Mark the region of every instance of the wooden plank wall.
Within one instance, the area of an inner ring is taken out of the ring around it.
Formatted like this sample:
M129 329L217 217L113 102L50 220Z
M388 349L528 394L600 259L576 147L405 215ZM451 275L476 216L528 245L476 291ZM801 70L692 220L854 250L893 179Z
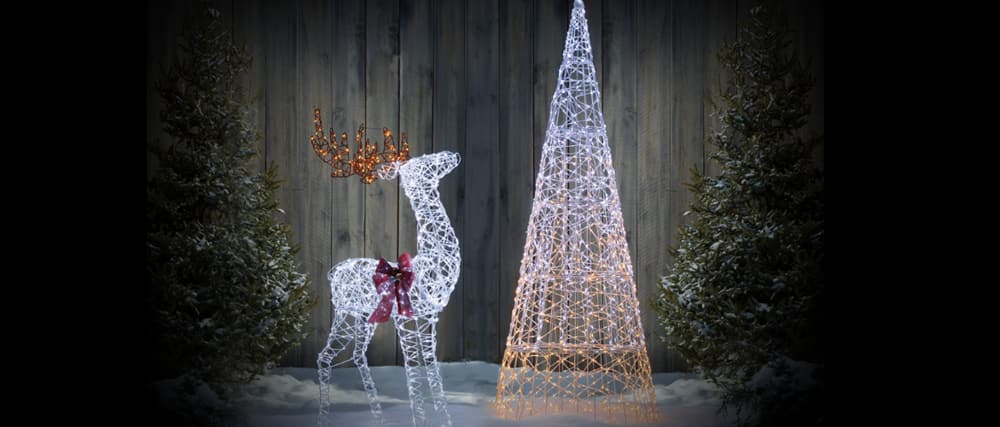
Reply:
M383 0L278 2L213 0L255 61L243 81L252 100L251 118L261 130L259 167L274 163L285 182L277 194L301 250L297 258L320 302L310 318L309 336L282 360L283 365L312 367L328 333L331 311L326 271L341 259L359 256L395 258L402 251L416 252L415 225L409 203L395 181L364 186L355 178L332 180L309 146L313 107L323 108L324 123L351 135L363 121L375 140L384 125L409 134L413 155L450 149L463 155L462 165L443 180L439 189L463 249L462 273L447 309L440 316L438 339L440 360L483 360L498 363L504 349L539 159L571 8L571 0ZM668 252L692 196L685 186L691 168L716 172L703 136L714 126L709 96L717 92L721 73L716 54L723 41L731 39L756 0L585 0L604 107L651 362L655 372L688 369L682 358L670 350L649 303L671 260ZM151 86L177 51L175 42L195 1L152 2L147 9L147 139L152 147L171 143L159 128L159 102ZM795 30L793 48L810 59L817 82L808 132L824 132L823 1L779 0L777 17ZM372 365L402 363L391 326L382 326L369 350ZM147 177L155 172L155 159L147 157Z

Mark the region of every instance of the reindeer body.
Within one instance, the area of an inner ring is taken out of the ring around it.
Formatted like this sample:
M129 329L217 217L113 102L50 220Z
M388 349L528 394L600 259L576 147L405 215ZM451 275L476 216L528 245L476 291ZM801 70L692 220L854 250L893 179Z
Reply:
M423 406L423 396L420 390L421 380L428 383L435 411L442 412L447 424L451 425L436 359L436 330L437 316L446 305L457 281L461 262L458 241L437 190L439 180L457 166L461 158L455 153L441 152L417 157L379 174L382 179L392 179L398 172L404 192L409 199L415 215L418 229L418 252L412 261L412 269L416 278L409 293L413 312L412 318L397 315L394 307L392 316L404 357L414 425L426 419ZM330 270L331 294L334 312L328 344L318 356L320 392L320 425L328 421L329 387L333 359L350 344L355 345L352 359L360 371L373 414L378 422L382 423L381 408L377 398L377 392L368 367L365 352L378 325L367 321L381 298L371 280L379 260L364 258L352 258L340 262Z

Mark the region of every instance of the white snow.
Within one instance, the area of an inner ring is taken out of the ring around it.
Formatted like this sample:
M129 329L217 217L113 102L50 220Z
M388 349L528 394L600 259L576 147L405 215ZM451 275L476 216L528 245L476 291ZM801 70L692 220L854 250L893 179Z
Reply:
M252 427L280 427L315 426L318 409L318 388L315 368L277 368L248 386L235 404L242 420ZM494 427L534 426L549 427L587 427L608 425L600 422L575 416L545 416L516 421L497 419L489 405L495 397L499 365L482 362L453 362L440 364L453 425L457 427L489 426ZM658 425L674 427L719 427L736 425L732 411L727 415L718 414L719 401L717 389L694 374L682 373L661 373L653 375L657 403L663 419ZM331 415L336 425L351 426L373 425L366 396L357 370L352 367L334 369L331 391ZM371 368L379 394L387 426L411 426L412 422L403 368L396 366L379 366Z

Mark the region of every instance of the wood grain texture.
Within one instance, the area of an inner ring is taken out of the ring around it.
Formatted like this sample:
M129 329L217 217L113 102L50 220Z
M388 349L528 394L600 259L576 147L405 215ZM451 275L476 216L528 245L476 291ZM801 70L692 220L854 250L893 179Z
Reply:
M636 266L637 291L647 344L651 349L649 354L652 370L659 371L667 368L667 351L661 343L657 318L648 305L656 294L656 288L668 255L669 239L673 229L667 211L670 197L675 194L668 189L668 177L671 166L669 152L672 141L671 121L673 106L669 82L673 77L673 3L654 0L638 0L637 32L638 56L637 66L638 106L637 122L638 142L638 193L642 195L637 202L637 232L643 237L638 242Z
M637 92L636 66L637 56L637 0L623 0L616 2L605 2L603 16L603 47L604 79L601 83L603 107L618 190L634 274L638 275L638 258L637 185L638 181ZM665 350L659 340L654 337L663 334L655 321L655 316L647 304L650 294L646 289L637 285L641 315L647 338L647 349L651 355Z
M562 60L562 55L565 45L565 37L569 26L571 2L538 0L535 5L532 89L533 103L533 178L537 177L540 159L545 140L552 98L557 84L559 67Z
M597 79L599 84L603 84L604 80L603 72L604 68L603 54L604 50L603 41L603 26L604 0L585 0L584 3L593 58ZM613 7L620 7L616 0L611 0L606 2Z
M367 3L366 22L365 112L366 136L381 149L383 139L382 128L399 129L399 15L398 2L391 0L372 0ZM383 257L388 260L398 260L398 225L399 187L398 180L389 181L377 180L372 184L366 186L365 209L365 257L377 259ZM378 326L368 352L369 365L380 365L395 364L397 341L395 330L390 322Z
M274 161L284 182L277 195L298 245L300 269L309 275L319 300L301 347L282 358L281 365L314 367L319 344L325 343L331 309L326 272L340 260L362 256L395 258L400 252L417 250L414 217L395 180L364 186L357 177L330 180L328 168L314 156L308 146L313 106L323 108L325 125L350 135L365 121L374 140L381 142L381 126L410 134L412 155L444 150L460 152L463 163L440 183L441 196L461 243L464 269L448 306L441 316L438 335L440 360L499 360L506 339L537 169L573 1L563 0L381 0L276 2L218 0L214 2L254 60L243 81L251 102L250 119L261 131L259 168ZM714 148L704 144L706 133L715 126L708 97L717 91L721 71L715 54L723 41L731 39L758 0L663 1L659 0L585 0L593 49L637 287L644 330L654 372L686 369L686 365L660 338L663 332L648 302L658 293L658 279L669 271L669 252L692 194L686 188L692 166L712 174L719 170L706 158ZM151 87L177 51L176 42L194 1L178 0L151 4L147 10L147 146L170 144L159 127L160 101ZM792 27L793 49L808 58L817 82L807 134L823 132L824 2L778 1L778 16ZM383 325L369 351L371 365L401 363L392 326ZM155 160L147 156L147 178L155 172Z
M434 28L436 21L433 2L414 0L401 0L400 6L400 113L398 133L403 131L407 132L411 145L411 156L415 157L432 151L433 134L432 121L434 86ZM417 252L417 233L415 217L408 198L400 190L399 197L399 244L398 253L408 252L414 256ZM396 363L401 365L404 361L401 350L397 345Z
M351 139L364 118L366 37L365 4L357 2L335 2L332 7L331 26L331 68L315 78L330 79L332 95L328 103L320 106L324 115L324 123L336 130L338 134L346 132ZM326 270L346 259L362 256L365 252L365 187L355 176L347 179L330 179L332 187L331 228L331 245L332 257ZM328 298L319 301L316 309L332 313L332 304ZM298 366L315 366L316 354L304 361ZM350 359L350 351L344 351L334 362ZM330 286L325 271L322 277L311 277ZM323 334L324 341L329 333L329 324ZM324 176L329 176L330 171L326 171Z
M674 196L668 199L666 206L660 206L669 217L666 241L669 247L677 246L676 231L678 226L688 223L690 218L683 216L693 197L687 186L691 181L691 170L704 171L704 123L703 90L705 78L705 30L706 10L704 2L696 0L684 0L673 3L673 49L670 69L672 73L669 82L672 106L669 122L671 135L667 158L667 188ZM686 366L685 361L676 352L667 351L667 370L683 370ZM661 265L672 265L672 256L667 252Z
M463 259L467 256L464 250L470 244L464 240L465 226L465 175L471 172L468 165L469 159L465 152L467 141L467 117L466 102L468 82L476 78L467 74L467 23L466 0L443 0L438 3L437 12L438 20L435 26L435 57L433 121L434 140L432 152L452 151L463 155L462 163L453 171L441 180L439 187L442 202L449 216L463 251ZM461 360L464 356L464 293L466 289L466 272L462 271L447 306L439 316L438 333L438 356L440 360Z
M527 225L533 196L531 189L535 178L529 171L533 170L532 122L533 112L532 84L533 28L530 18L534 5L534 0L513 0L500 5L500 75L505 77L499 80L499 202L500 264L499 269L498 358L502 356L510 326L514 298L525 241Z
M267 59L266 67L265 132L268 160L277 170L278 179L284 181L276 191L277 201L284 214L278 216L278 220L290 224L292 242L302 248L302 243L310 237L304 234L307 206L302 205L307 185L304 175L297 170L300 163L296 148L301 146L296 140L301 122L300 108L296 101L299 77L296 60L296 10L271 3L264 4L264 13L268 16L267 35L264 48ZM284 356L283 363L294 363L308 358L301 345ZM305 250L300 250L295 259L302 272L307 272L308 261Z
M317 159L307 139L312 134L310 114L313 108L330 104L332 91L331 79L327 78L331 69L332 41L327 29L332 11L328 2L320 0L302 1L296 9L295 51L298 77L297 83L295 124L293 128L294 138L290 143L293 148L291 156L295 161L294 180L304 183L303 190L295 193L295 208L293 223L301 229L299 236L300 248L303 265L310 279L310 290L317 303L324 303L330 300L330 287L326 277L332 259L332 221L333 209L332 188L334 184L329 178L328 167ZM308 326L309 336L302 343L302 356L305 360L311 355L316 355L324 348L332 319L331 310L312 310Z
M468 87L467 104L468 124L465 137L466 144L462 162L465 169L465 211L462 269L463 282L466 292L463 293L464 325L463 353L466 358L499 362L498 331L499 266L498 259L499 142L498 77L499 68L498 45L498 4L496 0L480 0L467 10L467 73L483 82Z

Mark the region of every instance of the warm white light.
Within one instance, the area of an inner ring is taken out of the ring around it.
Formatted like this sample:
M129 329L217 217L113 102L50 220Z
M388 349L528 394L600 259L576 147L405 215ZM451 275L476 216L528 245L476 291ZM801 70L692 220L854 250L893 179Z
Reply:
M418 228L418 252L411 262L416 277L409 294L413 310L412 318L398 315L394 307L392 315L404 357L414 426L426 420L420 383L427 381L434 408L445 424L451 425L436 356L436 326L438 315L447 304L458 278L461 263L459 243L443 205L437 188L440 179L456 167L460 161L459 155L451 152L442 152L416 157L404 163L395 162L382 167L378 174L381 179L394 179L398 173L401 184L415 214ZM378 324L367 321L381 299L372 280L379 260L362 258L344 260L331 269L328 275L331 285L331 297L334 308L333 322L327 345L318 357L320 392L320 425L332 422L328 414L330 377L335 357L350 344L354 345L353 360L359 369L370 403L371 412L378 422L383 422L376 388L368 367L365 352Z
M626 237L592 55L583 3L577 0L573 10L543 146L509 332L498 381L495 409L500 417L517 419L540 414L570 413L610 422L650 422L658 419L650 369Z

